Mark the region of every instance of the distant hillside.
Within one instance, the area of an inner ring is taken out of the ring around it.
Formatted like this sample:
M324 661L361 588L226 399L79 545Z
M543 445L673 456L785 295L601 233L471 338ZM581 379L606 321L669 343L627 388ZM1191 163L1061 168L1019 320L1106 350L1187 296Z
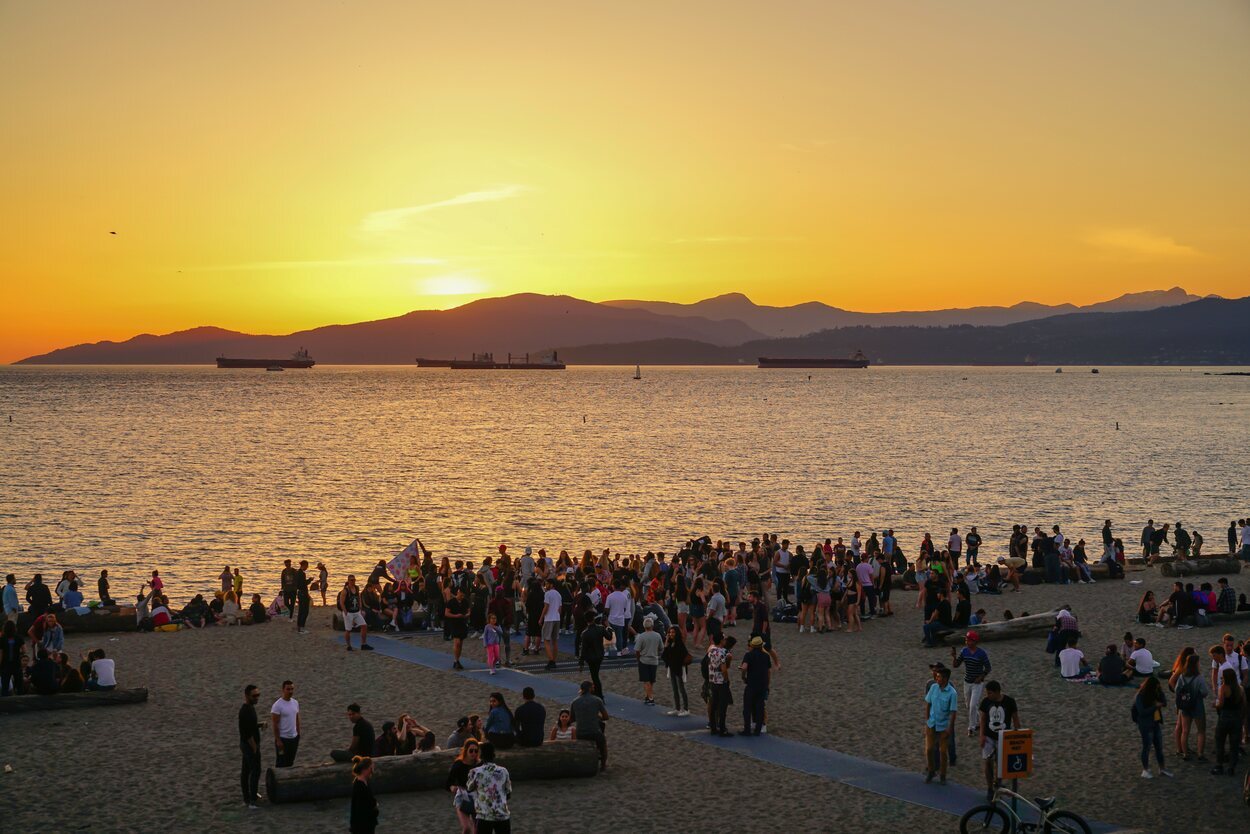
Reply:
M561 344L683 338L719 345L734 344L763 336L739 321L712 321L697 317L672 317L648 311L609 307L565 296L519 295L476 301L448 311L419 311L393 318L354 324L328 326L280 336L250 335L207 326L159 336L144 334L123 342L106 341L69 347L22 360L26 364L211 364L218 355L260 358L285 358L304 346L320 364L411 364L418 356L436 358L466 358L475 352L493 352L498 356L543 352Z
M858 326L939 326L966 324L985 326L1007 325L1072 312L1121 312L1146 310L1189 303L1200 299L1177 286L1171 289L1127 294L1111 300L1081 307L1073 304L1047 305L1026 301L1008 307L986 306L937 310L878 313L855 312L816 302L811 302L785 307L758 305L741 293L729 293L690 304L628 300L608 301L605 305L642 310L673 316L690 315L713 319L737 319L770 337L800 336L830 328Z
M590 364L753 364L759 356L792 357L847 357L860 349L874 361L890 364L1021 364L1029 356L1040 364L1187 364L1250 365L1250 298L1231 300L1210 298L1178 306L1138 312L1076 313L996 327L955 326L943 327L849 327L833 329L798 338L758 340L734 347L677 341L565 346L559 350L567 362Z

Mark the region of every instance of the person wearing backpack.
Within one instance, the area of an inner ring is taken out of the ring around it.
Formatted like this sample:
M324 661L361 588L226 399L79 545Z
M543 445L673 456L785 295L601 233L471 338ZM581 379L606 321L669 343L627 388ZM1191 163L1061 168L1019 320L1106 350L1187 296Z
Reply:
M1138 691L1131 709L1131 716L1139 729L1142 744L1141 753L1142 769L1141 778L1146 779L1154 778L1149 765L1150 750L1153 745L1160 776L1172 777L1173 775L1165 766L1162 736L1163 711L1167 703L1166 697L1163 693L1159 679L1151 675L1144 680Z
M1177 718L1174 735L1179 755L1184 762L1193 758L1189 748L1190 733L1197 729L1197 761L1202 762L1209 761L1205 755L1205 699L1210 693L1210 689L1199 669L1199 659L1197 654L1192 652L1185 656L1181 670L1173 675L1170 684L1176 696Z

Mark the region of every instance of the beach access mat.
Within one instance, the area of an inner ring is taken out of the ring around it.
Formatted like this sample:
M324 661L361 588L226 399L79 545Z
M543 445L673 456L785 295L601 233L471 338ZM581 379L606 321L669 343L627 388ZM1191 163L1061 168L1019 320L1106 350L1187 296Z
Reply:
M880 795L957 816L985 801L984 786L970 787L949 782L945 785L925 783L921 771L904 769L775 735L718 737L708 733L705 715L697 713L687 717L667 716L665 706L646 706L639 700L610 693L604 702L612 718L681 736L691 742L724 749L785 768L831 780ZM517 692L531 686L538 697L568 703L578 695L578 683L561 678L535 675L521 668L502 668L489 678L484 662L461 659L465 671L453 673L490 682L492 687ZM370 643L375 646L375 654L433 669L451 671L451 658L439 642L393 640L390 635L372 637ZM1087 820L1094 832L1105 834L1122 830L1118 826ZM633 663L633 656L614 660Z

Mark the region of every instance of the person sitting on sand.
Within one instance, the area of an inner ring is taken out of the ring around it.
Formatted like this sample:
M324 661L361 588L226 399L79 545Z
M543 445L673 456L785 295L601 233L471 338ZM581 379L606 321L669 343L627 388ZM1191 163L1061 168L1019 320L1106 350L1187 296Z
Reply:
M159 627L171 624L173 620L166 598L153 591L150 598L152 601L151 622L154 627Z
M62 651L58 657L58 677L60 681L60 693L76 693L85 691L85 682L81 673L78 669L70 664L69 655Z
M232 590L226 594L222 603L221 618L221 622L226 625L238 625L241 621L241 614L239 605L235 595Z
M40 648L37 652L36 659L29 669L29 675L31 686L37 694L46 696L57 694L60 690L60 683L58 664L51 658L50 654L46 649Z
M1100 660L1097 674L1099 683L1105 686L1121 686L1128 682L1125 662L1114 644L1108 644L1104 657Z
M1146 642L1144 638L1138 637L1134 639L1134 650L1128 659L1128 665L1132 670L1134 677L1153 677L1155 665L1151 652L1145 648Z
M1059 655L1061 676L1066 679L1082 679L1089 675L1091 671L1082 652L1077 647L1078 638L1070 637L1065 648L1058 653Z
M1250 612L1250 601L1245 593L1241 593L1238 598L1238 602L1236 610L1238 612Z
M1155 600L1155 596L1153 590L1146 590L1140 601L1137 609L1136 618L1138 623L1147 625L1152 624L1156 621L1157 615L1157 604Z
M348 762L359 756L373 756L375 741L375 734L372 724L363 717L360 705L353 703L346 707L347 718L352 725L352 736L347 750L331 750L330 757L337 762Z
M932 647L937 646L937 639L942 635L952 630L952 616L951 607L944 590L938 590L935 597L936 603L930 616L923 626L924 635L923 640L925 646Z
M201 628L214 623L215 619L202 594L198 594L182 609L181 616L184 622L194 628Z
M113 691L116 687L115 664L114 660L107 658L103 649L95 649L87 655L90 673L86 683L86 689L92 691Z
M404 755L438 749L433 732L418 722L408 714L404 713L399 716L396 730L397 754Z
M84 599L83 595L76 580L71 580L65 593L62 597L61 605L63 611L68 611L82 608Z

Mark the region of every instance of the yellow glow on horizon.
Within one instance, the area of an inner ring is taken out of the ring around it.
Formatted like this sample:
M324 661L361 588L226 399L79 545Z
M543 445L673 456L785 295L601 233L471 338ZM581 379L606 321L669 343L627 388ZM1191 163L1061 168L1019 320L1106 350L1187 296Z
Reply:
M1182 286L1191 292L1241 296L1249 293L1250 112L1239 80L1250 76L1250 8L1230 0L1195 5L1156 0L1045 3L795 0L779 6L720 0L631 5L549 0L537 5L376 0L364 6L316 0L179 4L148 0L111 4L66 0L53 4L7 4L0 13L0 108L5 125L6 198L0 202L0 363L70 344L207 325L270 333L373 319L518 292L564 293L591 300L642 298L688 302L735 290L767 305L810 301L870 312L1039 301L1089 303L1128 292Z

